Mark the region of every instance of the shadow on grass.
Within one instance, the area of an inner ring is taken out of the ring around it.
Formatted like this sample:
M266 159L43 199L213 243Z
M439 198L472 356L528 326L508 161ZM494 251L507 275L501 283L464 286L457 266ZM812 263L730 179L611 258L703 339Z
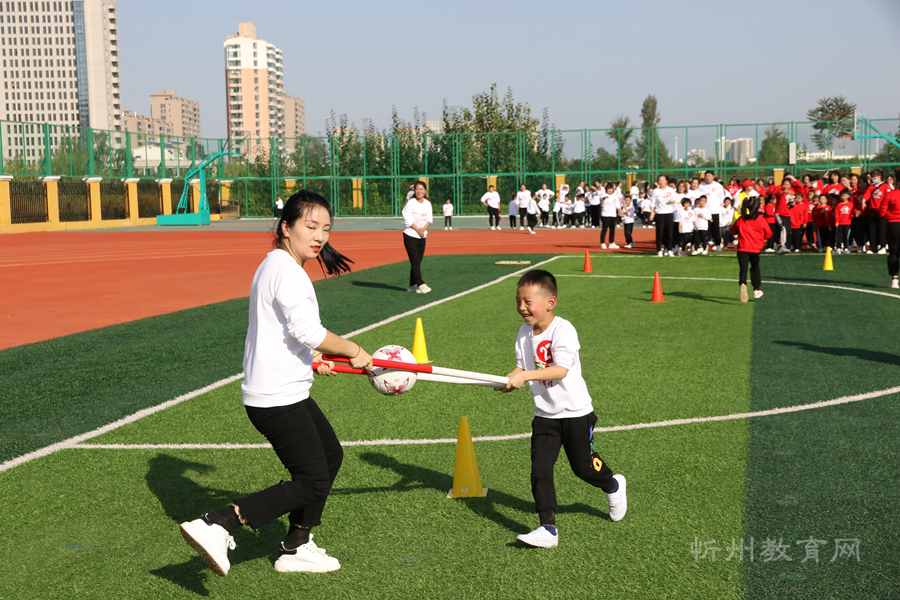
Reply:
M166 514L175 523L192 520L205 512L215 512L229 505L234 497L242 494L232 491L203 486L193 479L215 469L212 465L185 460L164 454L160 454L150 460L146 480L149 489L158 499ZM237 548L229 553L232 566L251 560L267 558L273 562L279 542L285 532L276 527L267 526L255 533L245 527L235 532ZM150 573L171 582L187 591L203 596L210 595L204 584L207 578L215 576L198 556L194 555L186 562L154 569ZM172 527L172 544L185 544L177 528Z
M394 471L401 479L391 486L378 487L333 489L332 494L337 495L382 492L399 492L423 489L433 489L445 494L453 487L453 477L447 474L415 465L402 463L391 456L379 453L368 452L360 454L360 459L369 464L384 469ZM516 534L529 532L532 528L509 517L496 510L499 506L534 515L534 503L502 492L491 487L486 497L476 497L461 499L472 512L484 518L492 521ZM558 514L571 513L582 513L602 518L609 519L608 514L585 504L577 503L559 507Z
M787 282L794 282L813 283L827 285L848 285L863 288L880 288L884 286L873 284L856 281L833 280L822 278L808 278L777 276L765 276L764 278L772 281Z
M704 295L696 292L664 292L664 297L674 297L711 302L721 304L737 304L741 302L739 298L720 297ZM648 292L646 293L650 294L653 292Z
M359 281L352 281L350 285L356 286L382 289L407 292L406 288L401 287L377 282Z
M848 356L857 358L896 366L900 366L900 355L884 352L865 349L833 347L824 347L801 342L785 341L775 341L774 343L785 346L793 346L803 350L822 353L837 356Z

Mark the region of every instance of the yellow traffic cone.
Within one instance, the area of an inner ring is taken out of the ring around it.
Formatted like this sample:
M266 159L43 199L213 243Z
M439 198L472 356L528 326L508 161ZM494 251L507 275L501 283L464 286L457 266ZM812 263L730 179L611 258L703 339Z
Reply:
M448 498L472 497L485 497L489 489L483 488L478 468L471 434L467 417L461 417L459 427L453 483L453 487L448 493Z
M827 247L826 251L826 255L823 270L826 271L834 271L832 258L831 247Z
M421 318L417 318L415 330L414 339L412 350L413 355L419 364L426 364L430 362L428 358L423 326Z

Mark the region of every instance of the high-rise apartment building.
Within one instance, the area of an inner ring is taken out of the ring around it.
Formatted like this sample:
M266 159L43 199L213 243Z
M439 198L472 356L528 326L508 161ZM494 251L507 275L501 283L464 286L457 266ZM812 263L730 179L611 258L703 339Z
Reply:
M224 43L225 57L227 124L229 138L281 138L285 136L284 100L282 51L272 44L258 38L254 23L240 23L238 35L228 35Z
M726 157L728 161L736 163L742 167L753 161L755 157L754 152L754 140L751 138L739 138L732 140L728 140L728 149Z
M175 127L173 123L169 121L144 116L129 110L123 110L123 130L129 132L142 135L132 138L131 146L140 146L144 145L144 136L151 136L156 139L151 140L151 143L158 143L158 136L161 135L171 136L175 135Z
M305 122L305 104L303 100L298 97L284 93L284 100L285 130L285 137L290 138L296 138L305 137L306 133Z
M150 95L151 105L151 118L171 122L173 126L173 135L183 137L200 137L201 133L200 124L200 111L198 102L178 97L177 91L167 89L160 93Z
M0 2L0 53L3 93L0 115L6 121L89 127L117 131L123 128L121 102L117 15L117 0L77 0L73 1L30 1ZM2 132L3 152L7 158L22 154L27 161L39 158L44 146L43 137L35 135L36 126L7 125ZM51 134L51 143L55 148L59 138Z

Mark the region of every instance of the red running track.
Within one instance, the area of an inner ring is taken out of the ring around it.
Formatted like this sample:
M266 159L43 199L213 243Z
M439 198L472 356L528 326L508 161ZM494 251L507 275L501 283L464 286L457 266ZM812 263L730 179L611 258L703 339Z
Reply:
M247 296L251 279L263 257L271 248L271 232L200 230L196 231L86 232L51 232L0 235L0 349ZM654 230L635 229L636 246L633 250L600 251L597 230L538 230L534 236L521 231L444 231L439 229L429 234L426 256L458 254L552 254L593 252L651 252ZM399 231L335 231L330 240L335 247L355 261L355 271L407 260ZM313 280L324 277L317 264L308 263L307 270Z

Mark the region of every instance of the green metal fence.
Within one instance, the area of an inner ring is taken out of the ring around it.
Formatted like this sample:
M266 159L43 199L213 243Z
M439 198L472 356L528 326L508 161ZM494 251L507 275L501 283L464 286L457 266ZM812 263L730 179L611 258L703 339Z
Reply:
M457 134L362 135L244 140L230 148L245 154L221 159L208 167L207 179L222 184L223 199L239 200L242 216L271 217L276 196L288 197L295 189L307 188L329 198L337 215L399 215L412 182L426 178L431 200L442 204L447 197L453 201L457 214L483 213L480 199L490 180L506 202L523 182L532 190L546 183L553 188L559 175L573 188L580 180L623 181L628 177L644 181L664 172L683 180L713 168L722 179L771 176L775 169L817 174L836 167L895 167L900 165L898 150L885 140L843 138L852 132L852 121L815 123L801 122L617 129ZM228 146L227 140L151 135L44 124L0 122L0 175L23 177L47 176L158 179L180 179L199 160ZM897 132L900 128L897 118L871 121L881 131ZM797 146L797 163L789 166L788 151L791 142ZM151 197L144 212L155 212Z

